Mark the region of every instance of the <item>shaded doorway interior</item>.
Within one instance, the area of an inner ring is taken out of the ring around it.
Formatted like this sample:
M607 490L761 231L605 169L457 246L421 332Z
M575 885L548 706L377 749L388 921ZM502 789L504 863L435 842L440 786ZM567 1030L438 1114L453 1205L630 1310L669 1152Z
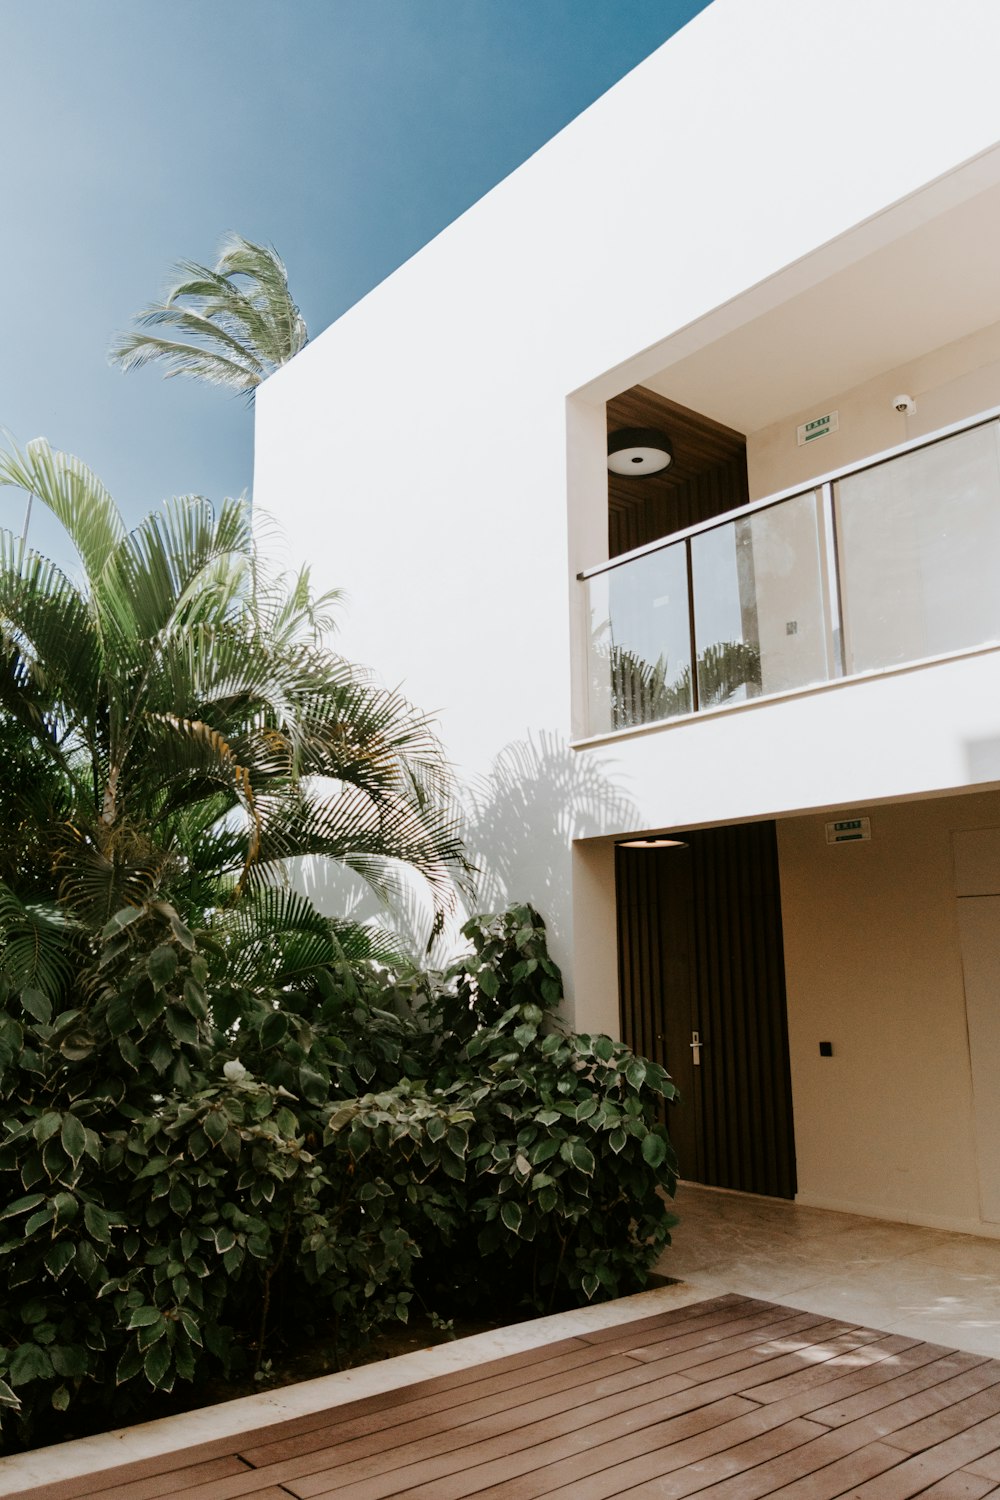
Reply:
M678 1153L682 1177L692 1182L779 1197L794 1198L796 1182L776 833L773 821L680 833L681 848L616 849L621 1035L634 1050L663 1064L680 1090L681 1101L668 1109L667 1124Z

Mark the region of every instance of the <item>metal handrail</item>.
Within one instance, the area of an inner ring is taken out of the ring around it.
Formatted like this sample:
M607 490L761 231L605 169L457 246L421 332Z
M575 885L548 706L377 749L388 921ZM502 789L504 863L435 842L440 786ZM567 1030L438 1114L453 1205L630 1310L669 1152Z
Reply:
M687 527L581 571L576 575L578 580L584 581L626 564L635 559L658 551L813 491L897 458L906 453L929 447L946 439L1000 418L1000 405L937 430L933 433L912 439L860 461L828 472L808 481Z

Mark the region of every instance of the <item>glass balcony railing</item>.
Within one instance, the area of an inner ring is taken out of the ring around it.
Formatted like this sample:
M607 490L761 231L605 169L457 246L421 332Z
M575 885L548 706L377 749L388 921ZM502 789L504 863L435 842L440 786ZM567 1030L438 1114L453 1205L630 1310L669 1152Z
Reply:
M1000 642L1000 419L991 413L812 484L700 524L581 574L589 613L589 734L600 734L973 648Z

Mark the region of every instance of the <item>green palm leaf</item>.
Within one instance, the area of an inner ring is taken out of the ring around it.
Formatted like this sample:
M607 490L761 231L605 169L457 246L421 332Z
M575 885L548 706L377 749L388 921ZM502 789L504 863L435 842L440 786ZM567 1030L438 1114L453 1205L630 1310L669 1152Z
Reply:
M10 887L0 881L0 972L19 990L38 988L52 1000L57 1000L71 977L73 969L73 952L79 928L66 911L53 903L28 903L21 901Z
M457 883L467 876L447 765L428 717L323 644L336 595L314 598L305 569L288 580L270 575L257 556L246 504L229 500L216 508L197 496L172 500L127 534L113 502L83 464L38 443L1 461L4 482L29 485L71 530L84 568L78 584L9 533L0 533L0 749L32 796L11 784L0 795L8 846L0 854L0 878L23 907L14 939L20 973L39 926L25 926L24 910L48 906L98 930L122 907L169 899L197 926L245 912L240 948L278 988L350 953L389 951L390 939L365 933L345 915L338 928L308 905L269 907L288 886L292 862L305 857L360 876L389 907L400 904L414 872L429 890L436 920L454 904ZM273 279L266 289L273 315L281 284ZM271 935L250 939L250 928L262 921Z
M115 338L110 353L111 361L127 371L152 363L160 364L166 377L186 375L250 395L267 376L303 349L308 337L305 323L289 292L286 269L274 250L232 234L223 244L215 268L182 261L175 269L181 279L168 289L163 298L135 316L136 328ZM160 336L159 329L168 329L171 336Z
M56 516L72 542L89 576L97 576L118 543L125 536L125 526L117 507L98 477L78 458L52 449L45 438L36 438L27 444L24 452L0 453L0 486L13 486L38 499Z

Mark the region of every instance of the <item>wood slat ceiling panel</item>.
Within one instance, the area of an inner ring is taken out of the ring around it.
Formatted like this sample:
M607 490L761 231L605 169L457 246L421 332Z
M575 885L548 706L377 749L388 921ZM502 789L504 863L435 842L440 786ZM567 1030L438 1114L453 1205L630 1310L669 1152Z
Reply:
M609 556L614 556L746 503L747 497L745 437L711 419L691 411L639 385L608 402L607 413L608 433L627 427L654 428L667 432L675 455L670 466L661 473L640 478L609 473Z
M624 427L661 428L670 436L674 454L673 463L661 474L639 479L609 474L609 501L612 508L643 504L653 495L679 488L703 473L745 455L745 439L743 435L695 412L690 411L643 387L637 386L610 401L607 407L608 433Z

